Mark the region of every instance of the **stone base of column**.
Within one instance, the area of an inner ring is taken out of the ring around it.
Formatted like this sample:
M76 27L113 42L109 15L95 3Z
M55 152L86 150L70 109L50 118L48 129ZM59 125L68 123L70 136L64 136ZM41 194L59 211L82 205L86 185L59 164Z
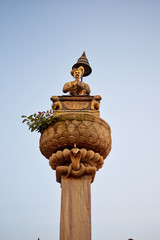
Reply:
M62 194L61 197L61 209L60 232L60 240L91 240L91 192L90 188L92 176L88 176L84 175L78 178L71 178L73 177L67 178L66 176L62 176L61 179Z

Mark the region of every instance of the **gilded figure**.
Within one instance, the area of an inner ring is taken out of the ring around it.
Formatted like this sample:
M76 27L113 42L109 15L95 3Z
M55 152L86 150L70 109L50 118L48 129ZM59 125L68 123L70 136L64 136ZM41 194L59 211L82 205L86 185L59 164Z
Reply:
M76 68L72 70L71 69L71 74L75 79L74 81L68 82L64 85L63 90L64 94L65 93L69 92L71 95L89 95L90 93L90 89L89 85L85 83L82 81L84 73L84 67L82 66L78 67L80 68ZM81 82L80 80L81 78Z

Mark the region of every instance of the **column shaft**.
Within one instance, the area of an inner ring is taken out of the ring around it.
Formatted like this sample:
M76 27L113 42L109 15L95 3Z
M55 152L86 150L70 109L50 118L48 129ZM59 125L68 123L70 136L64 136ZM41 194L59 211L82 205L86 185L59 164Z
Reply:
M60 232L60 240L91 240L91 192L90 188L91 182L91 176L83 176L79 178L68 178L64 176L62 176L61 183L62 190L61 201L61 209Z

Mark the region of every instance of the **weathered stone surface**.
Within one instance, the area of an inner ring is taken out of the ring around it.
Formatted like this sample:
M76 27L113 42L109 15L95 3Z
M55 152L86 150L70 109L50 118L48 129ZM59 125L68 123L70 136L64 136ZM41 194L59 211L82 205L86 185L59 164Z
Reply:
M86 176L82 176L79 178L69 178L65 176L62 176L61 187L62 187L61 210L61 215L60 236L60 240L90 240L91 238L91 188L90 183L91 185L91 176L88 176L84 175Z
M111 149L111 133L110 126L102 119L98 117L94 116L90 114L77 114L71 113L73 114L66 114L60 115L56 117L56 122L47 128L42 134L40 140L40 151L45 157L49 159L52 154L57 152L58 150L71 149L74 147L74 143L80 149L84 148L87 150L91 150L99 154L105 159L109 153Z

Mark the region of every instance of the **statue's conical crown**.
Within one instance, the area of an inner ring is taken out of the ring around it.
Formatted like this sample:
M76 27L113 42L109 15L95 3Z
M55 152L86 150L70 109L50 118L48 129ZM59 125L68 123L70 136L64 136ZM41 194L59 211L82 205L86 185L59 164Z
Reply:
M85 50L82 55L78 60L76 64L73 65L72 69L77 68L81 66L83 66L85 71L84 72L84 76L83 74L84 77L90 75L92 71L91 67L90 66L87 58L86 57Z

